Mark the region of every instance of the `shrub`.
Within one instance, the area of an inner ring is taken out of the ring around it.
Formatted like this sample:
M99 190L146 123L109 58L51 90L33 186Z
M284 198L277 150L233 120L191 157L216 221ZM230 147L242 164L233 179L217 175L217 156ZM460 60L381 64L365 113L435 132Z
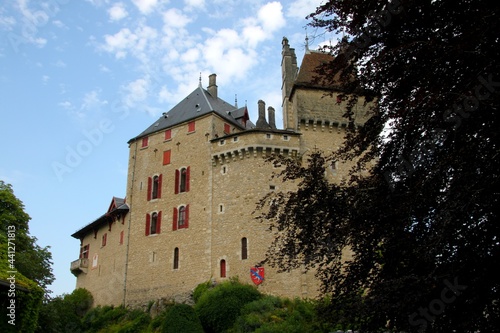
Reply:
M209 279L209 281L197 285L193 292L193 299L195 303L197 303L201 296L212 287L212 283Z
M220 333L230 328L234 323L244 305L260 298L261 294L253 286L242 284L238 281L232 280L220 284L202 294L195 306L195 308L204 329L208 333Z
M186 304L177 304L167 310L161 329L161 333L204 333L203 328L199 319L194 309L190 306Z

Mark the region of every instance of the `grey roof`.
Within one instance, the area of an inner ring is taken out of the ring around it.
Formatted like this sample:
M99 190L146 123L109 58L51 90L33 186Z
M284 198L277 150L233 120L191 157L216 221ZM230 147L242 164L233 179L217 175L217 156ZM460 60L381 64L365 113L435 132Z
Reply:
M219 98L215 98L206 90L199 86L192 92L163 116L162 116L150 126L136 137L128 141L130 142L158 131L163 130L199 117L214 112L229 122L243 129L245 129L239 121L232 114L233 112L238 111L236 114L240 113L239 109L223 100Z

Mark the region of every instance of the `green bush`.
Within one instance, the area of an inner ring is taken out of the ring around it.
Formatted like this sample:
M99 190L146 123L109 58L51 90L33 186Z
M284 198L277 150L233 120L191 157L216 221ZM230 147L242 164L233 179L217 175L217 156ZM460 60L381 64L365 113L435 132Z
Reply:
M74 290L71 294L67 294L45 301L41 307L38 322L37 332L42 332L46 333L55 332L79 332L83 330L82 322L81 321L91 307L93 302L93 298L91 294L88 290L81 288Z
M199 319L194 309L190 306L186 304L177 304L167 310L161 329L161 333L204 333L203 328Z
M248 304L241 310L241 315L237 319L234 325L228 332L233 333L253 332L268 333L278 333L285 332L296 333L319 332L330 332L332 327L324 323L317 318L314 302L298 299L293 300L280 298L272 296L266 296Z
M249 285L242 284L235 280L231 280L220 284L202 294L195 306L196 311L206 333L220 333L225 331L233 325L236 319L240 314L240 311L244 305L260 298L262 296L257 289Z
M207 281L196 286L196 287L193 292L193 299L195 303L197 303L201 296L212 287L212 283L211 281Z

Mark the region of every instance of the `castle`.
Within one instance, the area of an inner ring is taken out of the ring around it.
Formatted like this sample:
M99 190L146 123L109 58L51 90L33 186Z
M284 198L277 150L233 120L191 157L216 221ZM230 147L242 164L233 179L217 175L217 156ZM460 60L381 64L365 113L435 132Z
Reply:
M215 73L210 75L208 89L198 87L141 133L129 141L128 179L125 199L114 197L104 214L71 235L81 241L79 258L71 263L71 271L77 277L76 288L87 288L94 296L95 305L118 305L137 306L157 299L171 299L181 302L187 301L196 285L211 279L218 282L235 276L244 283L255 283L261 292L290 297L313 297L317 295L319 283L314 276L314 272L298 270L287 273L279 273L271 267L254 267L264 257L273 237L266 224L256 220L253 213L259 200L270 191L281 191L293 188L294 184L286 184L270 177L279 169L265 161L268 156L280 154L299 159L312 150L333 151L343 143L346 120L342 117L347 103L332 86L326 86L315 80L317 66L332 60L332 56L322 52L306 50L299 70L294 49L289 46L287 38L282 39L282 95L283 129L276 128L274 108L268 106L266 118L265 102L258 100L258 118L254 124L250 119L247 107L238 107L219 99ZM331 167L326 177L335 182L347 176L348 165L338 163ZM362 100L354 107L356 123L362 125L368 116Z

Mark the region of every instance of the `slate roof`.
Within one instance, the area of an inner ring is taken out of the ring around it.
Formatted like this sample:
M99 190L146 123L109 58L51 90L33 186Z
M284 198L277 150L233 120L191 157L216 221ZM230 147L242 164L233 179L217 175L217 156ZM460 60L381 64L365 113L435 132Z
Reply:
M103 225L110 222L115 215L128 213L130 207L125 203L125 199L116 197L113 198L107 212L92 222L88 224L71 235L73 237L77 239L81 239L90 232L99 228Z
M199 86L192 92L163 116L163 115L150 126L136 137L129 140L129 143L135 140L148 135L174 126L213 112L232 124L242 129L246 129L254 125L249 121L246 128L238 121L238 117L243 116L246 108L238 108L217 97L213 97L208 91Z

